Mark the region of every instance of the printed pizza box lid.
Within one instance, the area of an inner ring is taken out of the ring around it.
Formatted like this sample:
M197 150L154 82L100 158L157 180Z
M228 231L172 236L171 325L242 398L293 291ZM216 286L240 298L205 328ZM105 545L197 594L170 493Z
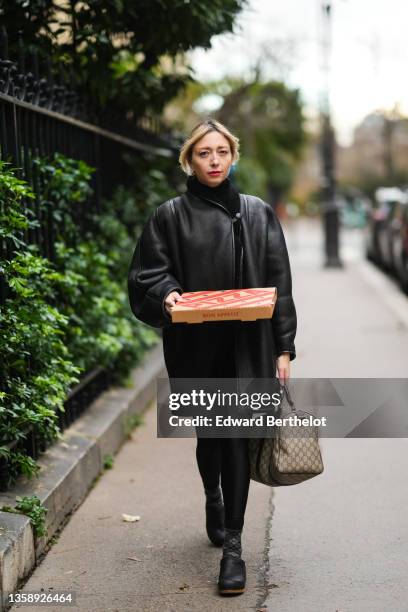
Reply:
M232 289L226 290L208 291L186 292L182 294L183 300L178 302L172 309L171 314L173 323L181 322L192 323L200 323L208 321L236 320L249 321L271 318L277 296L277 287L262 288Z

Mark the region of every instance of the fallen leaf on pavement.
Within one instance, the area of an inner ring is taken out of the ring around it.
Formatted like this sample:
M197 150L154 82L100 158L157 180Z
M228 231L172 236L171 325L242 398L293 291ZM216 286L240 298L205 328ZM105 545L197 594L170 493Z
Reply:
M122 514L122 517L123 521L128 522L135 522L140 520L140 516L136 515Z
M141 559L140 559L133 557L127 557L127 559L141 562Z

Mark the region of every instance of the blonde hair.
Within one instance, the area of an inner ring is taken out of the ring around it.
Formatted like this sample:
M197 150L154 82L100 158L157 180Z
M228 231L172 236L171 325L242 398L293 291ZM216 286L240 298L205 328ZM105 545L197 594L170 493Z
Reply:
M194 145L204 136L208 133L213 131L217 131L223 135L228 141L230 145L232 156L232 163L238 162L239 156L239 139L235 136L221 123L213 119L208 119L201 122L194 127L180 149L179 162L184 172L190 176L192 173L191 162L193 149Z

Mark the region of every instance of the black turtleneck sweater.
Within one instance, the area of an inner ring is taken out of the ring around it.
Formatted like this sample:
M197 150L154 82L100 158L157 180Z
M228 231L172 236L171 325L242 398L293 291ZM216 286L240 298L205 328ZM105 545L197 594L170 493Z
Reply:
M194 195L201 198L216 201L226 208L234 222L233 222L235 250L235 288L239 288L239 274L241 254L240 221L240 199L238 190L233 185L231 181L228 177L217 186L211 187L200 182L196 176L189 176L187 180L187 190Z
M233 224L235 251L235 271L234 288L239 288L239 273L241 254L240 223L240 200L239 193L228 178L215 187L210 187L202 183L194 175L187 178L187 191L200 198L210 200L217 202L227 209ZM212 365L213 369L210 376L224 378L236 378L235 361L235 328L238 321L232 320L230 321L215 322L208 324L217 326L217 334L215 340L217 343L217 349L216 356ZM238 213L239 217L235 217Z

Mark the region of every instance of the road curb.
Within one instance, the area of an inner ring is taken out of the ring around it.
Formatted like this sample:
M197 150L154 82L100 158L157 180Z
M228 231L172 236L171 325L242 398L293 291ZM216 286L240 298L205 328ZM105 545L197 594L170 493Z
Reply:
M48 511L46 517L47 536L34 540L30 518L16 513L0 512L0 612L10 609L5 603L6 594L17 590L36 566L49 541L66 519L82 502L91 488L96 477L103 472L105 455L114 455L127 438L126 417L143 413L156 394L156 378L166 375L162 354L162 347L160 342L148 352L141 365L131 372L132 385L128 388L114 387L108 390L93 402L84 415L63 432L61 439L44 453L38 461L41 476L30 480L24 477L9 491L0 494L0 506L7 505L15 506L15 496L37 495Z
M397 318L401 327L408 328L408 320L407 297L394 279L391 278L374 264L365 260L361 260L354 264L359 273L364 279L376 292L382 300L386 303L388 307Z

